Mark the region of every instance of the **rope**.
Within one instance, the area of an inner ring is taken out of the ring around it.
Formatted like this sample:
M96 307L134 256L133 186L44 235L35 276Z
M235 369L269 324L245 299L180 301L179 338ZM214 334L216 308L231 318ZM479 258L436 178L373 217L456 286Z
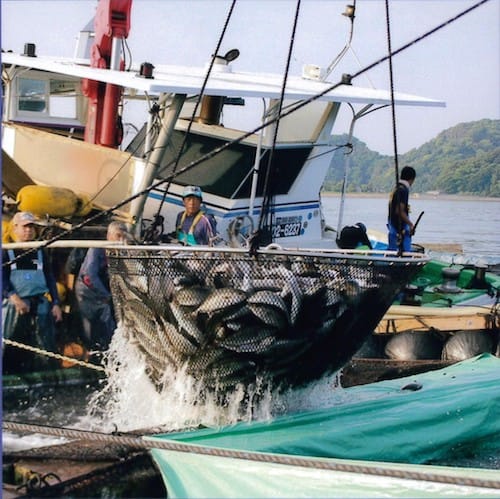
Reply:
M105 368L104 367L63 355L48 351L35 347L12 340L3 338L3 342L4 344L12 346L45 356L48 357L54 358L54 359L67 361L86 368L93 369L98 371L105 372Z
M500 489L500 480L480 479L447 475L438 473L432 473L395 469L375 465L371 466L334 462L330 460L318 458L308 458L301 456L289 456L266 453L217 448L204 447L196 445L164 440L147 441L140 437L135 437L119 435L112 435L87 431L19 423L3 420L2 429L20 432L34 432L52 436L63 437L74 439L96 441L107 443L116 443L136 449L144 450L157 449L244 460L333 471L363 474L411 480L418 480L453 485L497 489Z
M159 216L167 195L171 182L175 177L175 173L192 127L195 117L206 87L221 46L237 0L233 0L231 5L218 41L210 62L209 66L206 72L204 80L190 119L186 132L184 135L183 141L177 155L172 172L172 177L169 181L161 200L157 212L157 216Z
M395 184L395 189L397 189L399 178L399 164L397 143L396 122L396 117L394 93L394 82L392 58L391 28L390 23L389 0L385 0L386 22L387 35L388 53L389 72L390 80L391 110L394 154ZM402 257L403 251L403 247L402 224L401 215L398 218L398 255ZM398 213L400 208L400 203L398 199Z
M163 179L158 180L145 189L125 199L114 206L96 214L76 225L69 231L55 236L51 239L46 241L43 247L49 246L53 242L61 239L70 233L84 227L95 220L106 215L110 214L115 210L125 205L170 181L177 176L190 170L201 163L210 159L236 144L239 144L247 138L255 134L272 123L289 115L323 96L342 85L341 81L326 88L312 97L305 99L290 107L281 116L271 119L271 121L260 125L249 131L244 133L236 139L229 141L198 158L179 170L176 175L170 175ZM390 54L394 56L406 50L415 44L432 35L491 0L481 0L475 4L409 42L403 45ZM356 78L386 61L390 57L386 55L361 69L352 75L352 79ZM3 266L9 265L21 257L21 255L11 262L4 262ZM33 248L25 253L30 253L34 251Z
M393 142L394 152L395 168L396 186L399 178L398 153L397 144L396 121L395 107L394 88L394 82L392 58L392 49L391 36L390 21L389 4L389 0L385 0L386 18L387 37L388 49L388 57L389 69L390 83L391 105L392 126L393 132Z
M270 183L273 158L278 134L278 130L282 113L285 92L290 66L300 9L301 0L297 0L296 8L288 52L286 64L276 118L272 123L276 123L273 133L272 146L268 157L266 174L265 175L263 190L264 195L263 204L258 225L259 233L263 228L265 219L267 219L269 228L272 232L272 215L270 211L271 202L274 196L274 189L270 188ZM279 170L273 171L272 181L276 182L276 179L279 178ZM274 239L271 234L271 241ZM251 252L255 252L254 247Z

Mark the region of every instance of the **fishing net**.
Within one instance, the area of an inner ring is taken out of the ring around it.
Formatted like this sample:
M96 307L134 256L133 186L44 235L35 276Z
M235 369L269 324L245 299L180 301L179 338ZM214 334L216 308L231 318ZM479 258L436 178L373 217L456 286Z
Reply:
M261 251L254 257L244 251L234 250L145 247L107 249L112 291L117 319L122 321L129 337L144 354L151 378L159 384L167 366L185 369L187 373L203 381L207 387L224 390L238 383L251 383L258 376L264 376L293 385L304 383L338 370L360 347L376 326L400 290L426 261L421 255L399 258L333 252L302 254L284 251Z

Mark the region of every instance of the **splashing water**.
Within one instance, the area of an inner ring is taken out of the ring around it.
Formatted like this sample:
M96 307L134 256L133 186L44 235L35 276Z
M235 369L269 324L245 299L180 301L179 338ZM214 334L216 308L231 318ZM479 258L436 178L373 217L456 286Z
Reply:
M162 432L202 426L212 427L233 424L239 421L262 420L271 420L275 415L329 406L333 403L341 403L344 397L336 376L330 376L301 389L283 389L271 386L263 379L258 379L250 386L237 385L223 399L212 393L207 393L202 382L185 373L182 368L178 371L168 370L163 377L161 392L155 386L147 375L145 361L143 355L129 340L125 328L120 325L116 330L105 360L107 367L107 381L100 391L91 397L88 407L88 421L92 421L100 431L129 431L161 428Z

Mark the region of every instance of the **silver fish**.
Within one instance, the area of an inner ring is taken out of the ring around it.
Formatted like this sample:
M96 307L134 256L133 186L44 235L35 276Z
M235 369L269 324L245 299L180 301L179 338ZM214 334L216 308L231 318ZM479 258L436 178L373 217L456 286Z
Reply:
M285 284L281 294L284 299L288 294L291 296L290 319L291 325L295 325L300 310L303 297L303 294L295 274L282 265L277 268L277 272L285 279Z
M248 291L252 291L254 292L262 290L266 290L278 292L282 290L284 285L284 280L270 277L259 279L250 279L248 287Z
M235 267L232 263L228 262L224 262L218 264L211 268L206 277L206 281L208 285L217 288L222 288L233 287L235 282L236 272Z
M302 277L298 279L299 284L304 296L310 298L315 298L325 291L325 287L323 283L317 278L311 277Z
M141 330L146 336L156 336L157 324L158 324L152 309L142 302L137 299L132 299L127 302L125 306L127 313L127 319L132 320Z
M206 343L208 339L198 327L195 320L189 315L184 312L175 302L170 302L170 309L176 322L178 331L186 337L194 346L198 348Z
M214 380L220 383L229 381L236 383L245 376L255 371L256 366L254 362L248 361L235 360L230 357L225 358L216 362L209 367L203 378Z
M290 324L288 316L281 311L274 307L266 305L258 304L248 304L248 307L257 319L258 318L264 324L275 329L276 330L280 331L287 328Z
M177 304L184 308L193 309L198 308L210 293L210 289L206 287L198 285L193 286L178 289L174 294L172 298Z
M223 288L219 289L214 289L210 294L199 307L196 312L197 315L206 315L210 316L214 314L220 315L222 312L237 308L245 303L246 299L246 294L241 290L234 288Z
M294 363L311 348L311 343L302 338L298 339L291 339L279 338L274 341L273 345L265 352L263 352L267 366L273 366L276 368L284 366L289 366Z
M297 257L291 266L291 270L295 275L303 277L316 277L319 275L316 266L311 262L307 261L303 258Z
M270 329L262 328L259 331L254 328L245 328L217 343L224 348L238 353L255 354L266 352L273 344L275 340L275 335L274 330Z
M183 356L189 356L194 354L198 351L200 347L198 342L195 342L177 329L175 325L165 321L163 321L163 334L168 340L169 344L166 349L172 358L177 361L181 360L176 353L180 354Z
M195 375L205 371L207 368L215 362L222 359L226 355L224 350L219 348L204 348L199 350L196 354L190 357L187 361L187 372Z

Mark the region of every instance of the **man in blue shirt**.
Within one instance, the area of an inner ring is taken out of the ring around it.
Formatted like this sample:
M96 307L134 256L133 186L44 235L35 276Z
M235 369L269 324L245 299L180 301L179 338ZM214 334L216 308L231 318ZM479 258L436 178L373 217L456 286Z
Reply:
M401 172L400 179L396 187L391 194L389 203L388 224L388 249L407 252L411 251L411 238L414 232L414 224L410 221L409 214L409 196L410 188L416 177L415 169L409 166L405 166Z
M199 186L186 186L183 193L183 202L185 210L179 213L176 220L176 236L179 242L186 245L212 245L216 233L216 223L214 218L205 214L201 209L202 197L202 192Z
M95 349L104 350L109 347L116 325L109 280L108 266L105 248L89 248L86 254L79 271L78 277L75 282L75 294L82 318L84 339L85 346L91 350ZM130 238L125 223L114 221L107 226L107 241L126 243Z

